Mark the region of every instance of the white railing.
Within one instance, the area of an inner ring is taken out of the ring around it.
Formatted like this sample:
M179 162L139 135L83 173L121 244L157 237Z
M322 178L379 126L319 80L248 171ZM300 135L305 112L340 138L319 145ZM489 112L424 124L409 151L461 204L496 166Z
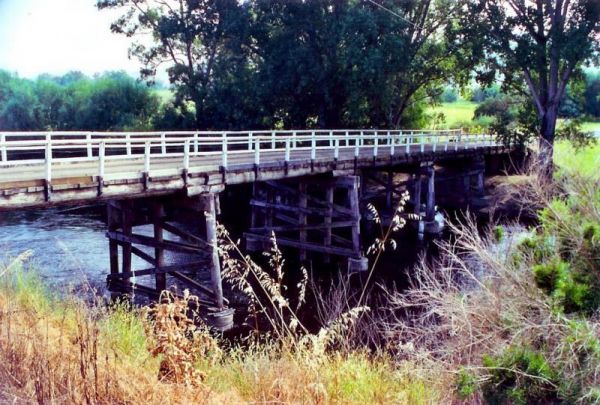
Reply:
M46 180L50 181L52 177L52 164L62 162L97 162L99 176L103 176L108 163L121 159L143 159L145 172L149 172L153 161L160 159L176 159L173 163L183 169L189 169L192 158L206 156L220 156L220 166L226 170L232 157L247 155L249 163L260 165L263 160L281 160L282 156L269 157L275 151L283 152L283 159L287 162L293 161L293 151L310 151L310 158L315 160L319 151L332 149L334 158L339 158L341 153L352 153L358 158L364 150L372 149L373 156L417 153L425 151L426 147L435 152L457 150L496 145L495 137L484 134L466 134L459 130L353 130L246 131L208 132L199 131L189 132L0 132L0 168L19 165L46 164Z

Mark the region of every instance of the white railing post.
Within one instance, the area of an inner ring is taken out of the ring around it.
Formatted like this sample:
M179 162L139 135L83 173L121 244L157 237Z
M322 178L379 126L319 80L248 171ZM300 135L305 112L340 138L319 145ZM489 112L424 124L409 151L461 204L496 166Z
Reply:
M167 134L163 133L161 135L161 154L164 155L167 153L166 146L166 135Z
M364 146L364 131L361 130L360 133L360 142L361 146Z
M194 153L197 154L198 154L199 150L199 134L197 131L194 135Z
M49 185L52 179L52 147L51 138L49 134L47 134L46 137L45 160L46 167L46 171L45 178L47 182Z
M248 139L248 151L252 151L253 145L253 132L249 132Z
M290 160L290 159L291 140L289 136L286 136L285 141L285 162L289 162Z
M349 131L345 131L345 139L346 141L345 146L350 146L350 142Z
M105 142L101 141L99 145L98 154L98 174L101 180L104 176L105 172Z
M293 141L293 145L292 145L294 149L297 147L297 135L296 131L293 131L292 134Z
M355 145L354 152L354 157L357 158L359 157L360 151L360 134L359 136L355 138L354 147ZM361 133L362 135L362 130Z
M329 133L329 147L333 147L334 146L333 131L334 130L330 130Z
M228 165L228 146L227 135L226 133L222 133L222 166L225 170L226 169Z
M390 156L394 156L395 152L395 139L393 135L392 135L390 131L387 132L389 146L390 148Z
M311 134L311 160L315 160L316 158L316 142L315 131L312 131Z
M183 169L185 170L189 170L190 158L190 142L187 138L184 142L184 150L183 165Z
M374 158L377 157L378 153L379 140L379 136L378 131L375 131L374 134L374 138L373 136L374 141L373 152L373 156Z
M335 138L334 143L334 160L336 160L336 162L339 158L339 149L340 145L339 138Z
M407 155L411 153L410 152L411 140L409 135L404 135L405 143L405 152Z
M260 163L260 136L256 136L258 137L255 137L255 141L254 152L255 152L254 157L254 162L257 167Z
M437 149L438 136L436 135L434 135L431 137L433 146L432 147L433 152L435 153Z
M1 146L0 149L1 155L1 159L4 163L5 162L8 160L7 157L7 151L6 138L5 134L0 134L0 142Z
M127 156L131 156L132 153L131 144L130 134L126 134L125 139L126 137L126 152Z
M454 148L456 152L458 150L458 146L460 142L461 138L461 133L459 133L454 137L455 143L455 148Z
M420 138L420 150L422 154L424 151L425 142L425 138L424 133L421 133Z
M275 131L272 131L271 134L271 149L276 149L276 138Z
M87 156L88 158L92 158L93 157L92 148L91 137L91 133L87 133L86 136L86 142Z
M145 142L144 162L144 172L149 175L150 166L151 146L150 140Z

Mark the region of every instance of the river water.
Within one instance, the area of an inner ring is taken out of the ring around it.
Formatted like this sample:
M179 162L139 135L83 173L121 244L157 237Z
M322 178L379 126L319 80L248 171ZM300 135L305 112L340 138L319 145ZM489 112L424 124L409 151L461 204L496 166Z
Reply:
M0 256L7 260L29 250L32 254L28 261L29 267L34 269L48 285L60 290L72 287L90 286L102 293L105 288L106 275L108 271L108 243L105 236L106 228L102 218L103 210L97 207L32 210L0 213Z

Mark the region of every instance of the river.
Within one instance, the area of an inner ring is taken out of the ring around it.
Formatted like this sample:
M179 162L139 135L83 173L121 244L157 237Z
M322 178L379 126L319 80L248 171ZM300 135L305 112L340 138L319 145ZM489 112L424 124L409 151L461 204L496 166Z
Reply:
M0 254L7 260L29 250L32 252L27 268L33 268L47 284L60 290L70 286L78 288L87 284L100 292L104 292L108 263L108 254L105 224L102 220L102 210L94 207L81 208L32 210L0 213Z

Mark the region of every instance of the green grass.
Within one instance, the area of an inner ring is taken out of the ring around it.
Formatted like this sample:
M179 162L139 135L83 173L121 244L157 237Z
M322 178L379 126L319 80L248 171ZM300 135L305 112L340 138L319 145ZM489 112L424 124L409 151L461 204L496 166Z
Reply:
M477 103L465 100L461 100L451 103L443 103L439 106L430 108L428 111L429 114L443 113L445 117L445 124L441 125L449 128L454 128L459 127L463 124L472 122L475 108L477 107Z
M442 112L445 117L445 123L437 125L446 128L456 128L466 126L473 122L474 112L479 103L463 100L450 103L442 103L441 105L434 107L430 107L427 111L428 114L433 115ZM600 122L587 121L582 123L581 129L585 132L600 131ZM558 122L562 122L561 118Z
M596 131L600 131L600 122L585 122L583 123L582 124L581 129L586 132Z
M566 170L578 173L583 176L588 177L596 177L600 176L599 170L600 168L600 142L587 147L577 150L567 141L560 141L555 144L554 161L560 167Z

